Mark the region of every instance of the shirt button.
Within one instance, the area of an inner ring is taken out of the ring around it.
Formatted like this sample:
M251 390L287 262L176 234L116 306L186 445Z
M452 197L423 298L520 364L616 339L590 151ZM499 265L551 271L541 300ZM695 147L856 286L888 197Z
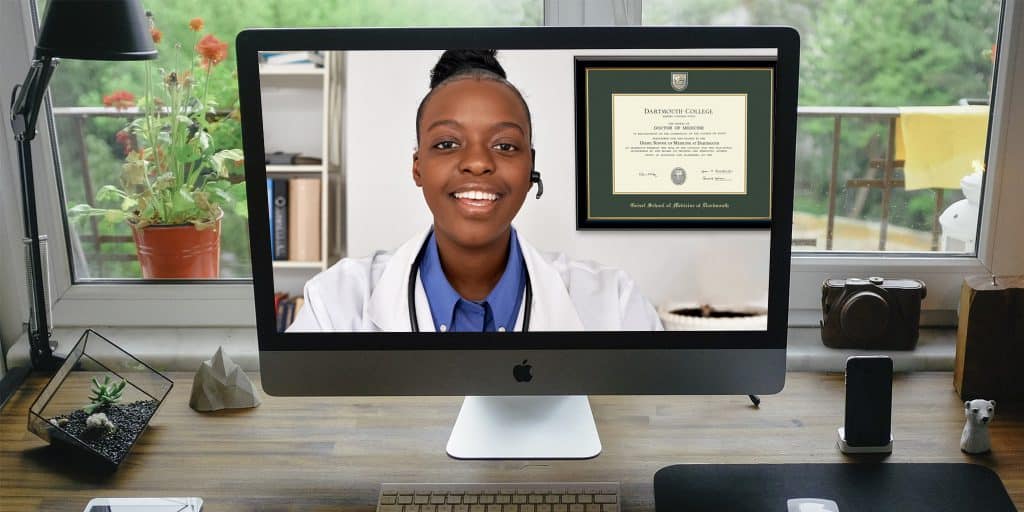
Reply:
M442 332L446 332L447 330L447 326L443 324L441 324L440 327L440 331Z
M505 327L499 327L498 330L500 332L506 332L506 331Z

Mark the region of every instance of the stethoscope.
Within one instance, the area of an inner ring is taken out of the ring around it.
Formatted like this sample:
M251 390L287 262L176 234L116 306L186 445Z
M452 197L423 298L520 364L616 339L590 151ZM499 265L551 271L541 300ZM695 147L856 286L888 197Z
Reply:
M415 295L416 282L418 275L421 261L424 255L427 244L425 242L421 247L411 266L407 287L408 303L408 308L412 332L421 332L418 325ZM532 287L528 271L524 266L524 274L526 278L525 287L525 299L522 328L522 332L527 332L529 329L531 314L532 294Z

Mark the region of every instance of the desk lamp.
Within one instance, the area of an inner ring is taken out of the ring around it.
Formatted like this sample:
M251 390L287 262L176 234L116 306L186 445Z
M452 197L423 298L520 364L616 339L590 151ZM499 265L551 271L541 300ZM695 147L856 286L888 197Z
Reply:
M29 325L30 357L33 368L51 370L57 367L60 359L53 356L48 319L48 295L44 290L45 285L38 227L30 143L36 134L36 123L46 88L60 58L113 61L155 59L158 54L153 44L145 11L138 0L50 0L41 26L33 60L24 82L16 87L12 93L11 124L18 148L25 236L30 247L27 258L32 310Z

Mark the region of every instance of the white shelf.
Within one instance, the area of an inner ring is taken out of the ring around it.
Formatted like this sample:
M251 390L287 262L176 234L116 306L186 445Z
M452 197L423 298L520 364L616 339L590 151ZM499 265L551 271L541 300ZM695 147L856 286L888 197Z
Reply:
M322 261L302 261L280 260L275 260L273 263L273 268L292 269L321 269L325 266Z
M325 73L325 67L317 67L311 64L292 64L288 65L260 65L260 75L289 76L323 76Z
M266 168L267 173L322 173L324 170L324 164L318 165L267 165Z

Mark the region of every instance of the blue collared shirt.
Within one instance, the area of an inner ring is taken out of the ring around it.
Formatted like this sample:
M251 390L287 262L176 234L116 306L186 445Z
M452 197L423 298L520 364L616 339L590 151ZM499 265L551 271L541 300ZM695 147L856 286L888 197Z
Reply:
M429 235L419 270L421 280L427 297L436 332L486 332L514 330L526 284L525 265L515 229L511 228L508 263L503 274L489 295L481 303L462 298L450 284L443 272L434 233Z

